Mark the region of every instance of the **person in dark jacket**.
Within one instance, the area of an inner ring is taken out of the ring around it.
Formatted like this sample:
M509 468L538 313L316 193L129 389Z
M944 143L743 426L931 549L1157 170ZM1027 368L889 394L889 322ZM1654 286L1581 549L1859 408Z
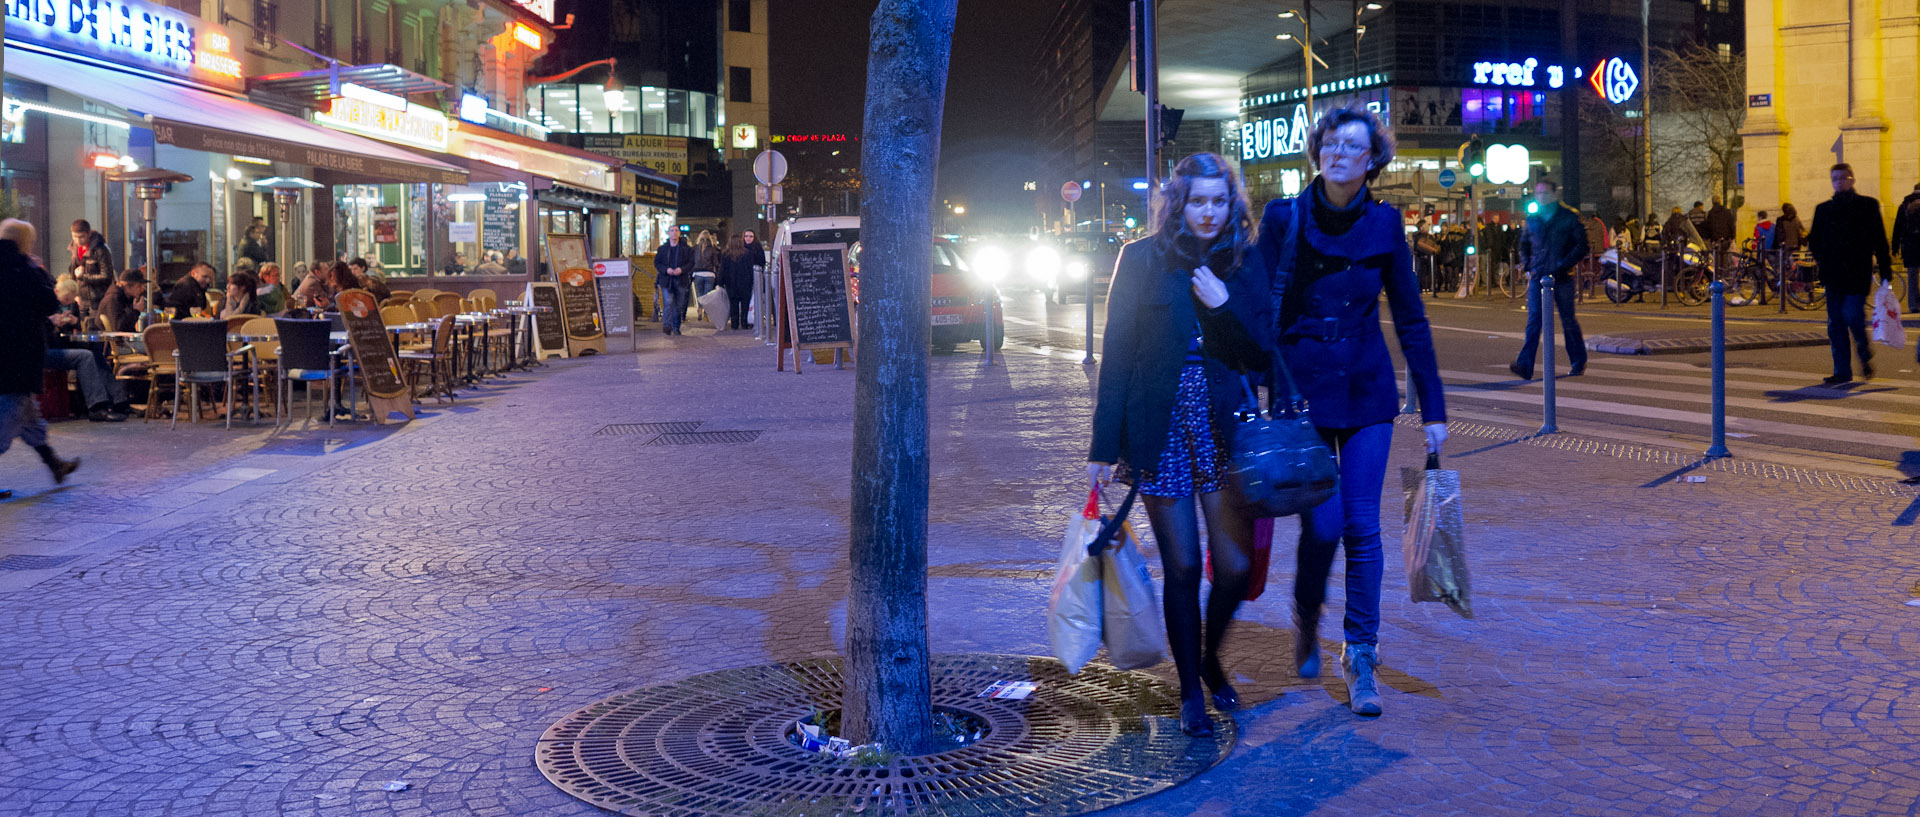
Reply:
M1221 711L1235 708L1239 701L1221 662L1220 647L1249 582L1254 520L1223 491L1232 412L1243 403L1242 373L1263 373L1271 366L1269 277L1254 255L1251 209L1237 172L1219 155L1200 152L1177 164L1156 200L1154 234L1123 246L1112 281L1097 388L1088 471L1094 491L1120 466L1120 475L1141 494L1159 547L1165 574L1163 605L1170 648L1181 685L1180 728L1190 736L1212 734L1203 682ZM1195 497L1206 520L1213 579L1203 624L1199 594L1203 565Z
M669 228L667 240L656 249L654 264L656 268L656 288L662 297L661 310L663 334L679 335L691 287L689 272L693 259L692 248L685 243L678 229Z
M1863 378L1872 379L1871 352L1865 321L1865 306L1876 270L1882 282L1891 282L1892 264L1889 245L1878 201L1854 191L1855 175L1849 163L1833 164L1829 177L1835 193L1830 200L1817 205L1806 241L1817 265L1826 296L1828 333L1833 357L1833 374L1822 381L1829 386L1852 382L1852 354L1858 355Z
M1318 626L1333 558L1345 546L1346 605L1341 665L1353 712L1370 717L1382 713L1382 701L1375 681L1383 559L1380 531L1380 502L1393 426L1401 405L1394 365L1380 326L1379 299L1384 290L1397 338L1418 394L1427 451L1438 454L1447 436L1445 402L1431 335L1397 208L1372 198L1368 185L1394 159L1394 138L1369 110L1336 108L1318 121L1307 139L1308 156L1319 174L1298 198L1269 203L1261 221L1260 255L1274 274L1279 351L1307 401L1312 422L1335 453L1341 474L1336 496L1302 515L1294 598L1296 668L1304 679L1319 675Z
M171 320L199 318L208 310L207 292L216 273L211 264L201 262L194 265L187 275L178 280L166 296L165 304L172 309Z
M1805 227L1798 218L1796 208L1790 203L1783 203L1780 216L1774 223L1773 239L1769 249L1784 250L1790 253L1799 249L1805 242Z
M1704 227L1701 231L1703 237L1710 242L1730 242L1734 239L1737 227L1734 213L1726 207L1720 197L1715 197L1711 208L1707 214Z
M73 221L72 230L74 260L69 270L81 286L80 303L84 317L96 314L101 300L114 283L114 270L111 253L104 235L92 229L87 219Z
M1916 184L1913 192L1906 196L1897 209L1891 236L1892 250L1901 256L1907 275L1907 311L1911 313L1920 312L1920 184Z
M132 332L136 330L144 304L147 282L144 274L138 268L122 271L118 284L111 289L101 301L100 315L103 331L120 332Z
M24 221L9 219L0 222L0 453L5 453L16 437L35 449L51 472L56 483L61 483L79 466L79 460L61 460L49 444L47 423L39 416L37 395L43 390L47 319L60 308L51 276L27 253L35 244L35 230Z
M756 276L765 263L765 253L753 239L753 232L748 230L731 237L720 261L720 285L727 290L729 302L728 329L743 330L749 328L748 313Z
M1554 283L1554 305L1562 324L1570 376L1583 375L1587 360L1587 351L1575 313L1576 292L1571 280L1572 271L1589 255L1587 228L1577 212L1560 201L1557 183L1544 178L1533 185L1540 212L1528 217L1527 240L1522 249L1522 264L1528 274L1528 319L1525 339L1516 361L1508 369L1518 378L1531 379L1540 340L1544 306L1539 289L1542 275L1551 275Z
M251 260L256 266L263 265L271 260L271 253L266 241L266 227L261 224L254 224L247 228L244 239L239 245L236 253L239 258Z

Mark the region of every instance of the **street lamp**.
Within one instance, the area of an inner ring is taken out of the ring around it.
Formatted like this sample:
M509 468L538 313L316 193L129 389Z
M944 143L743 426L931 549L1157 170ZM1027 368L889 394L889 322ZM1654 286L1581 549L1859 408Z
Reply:
M1309 124L1317 118L1313 103L1314 87L1314 63L1318 62L1324 67L1328 67L1311 49L1311 0L1306 3L1307 12L1291 9L1280 12L1277 16L1282 19L1298 19L1303 27L1303 35L1299 42L1303 50L1305 90L1305 98ZM1277 35L1276 40L1290 40L1294 39L1290 32Z

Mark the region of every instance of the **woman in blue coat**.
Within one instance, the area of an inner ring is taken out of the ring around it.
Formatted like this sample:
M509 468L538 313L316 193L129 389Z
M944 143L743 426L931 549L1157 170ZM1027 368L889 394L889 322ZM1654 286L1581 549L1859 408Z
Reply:
M1306 143L1319 175L1296 199L1270 202L1260 224L1260 254L1273 279L1278 348L1308 403L1311 420L1337 456L1341 478L1337 495L1302 515L1295 590L1296 665L1302 678L1319 674L1317 627L1333 557L1343 542L1346 550L1346 603L1342 668L1353 712L1373 717L1382 713L1375 678L1383 558L1380 531L1380 498L1399 399L1394 366L1380 326L1379 299L1384 289L1401 350L1412 373L1425 424L1425 449L1437 454L1446 437L1444 398L1434 351L1401 215L1395 207L1372 199L1367 186L1394 157L1393 137L1372 113L1363 109L1336 109L1318 120Z
M1251 211L1237 172L1215 153L1188 156L1176 166L1156 202L1154 235L1123 247L1110 291L1089 461L1089 478L1096 490L1117 463L1142 496L1160 551L1165 574L1163 606L1170 645L1181 685L1181 729L1191 736L1211 735L1213 726L1201 685L1204 680L1219 710L1234 709L1239 701L1219 658L1225 632L1248 588L1253 520L1222 493L1231 414L1243 401L1242 371L1263 372L1270 364L1271 287L1264 265L1254 262ZM1203 625L1199 595L1203 567L1195 498L1207 522L1213 580Z

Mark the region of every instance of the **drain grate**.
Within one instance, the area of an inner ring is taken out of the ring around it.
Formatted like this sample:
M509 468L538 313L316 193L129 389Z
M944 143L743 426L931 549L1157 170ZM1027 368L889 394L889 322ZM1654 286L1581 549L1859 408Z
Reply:
M701 421L690 421L686 422L667 422L616 424L604 426L594 436L647 436L666 433L683 433L692 432L701 425Z
M931 670L934 706L964 712L989 724L982 740L945 752L862 764L798 750L784 735L794 721L810 713L840 707L841 663L831 659L727 670L615 695L570 714L548 729L536 746L536 763L548 780L568 793L601 808L631 814L720 817L748 814L838 815L1075 815L1104 809L1154 794L1191 779L1227 757L1237 737L1233 719L1219 717L1213 738L1190 739L1178 730L1178 692L1162 679L1096 664L1071 677L1056 659L1004 655L936 655ZM989 685L1001 680L1032 680L1039 688L1026 700L993 700L974 697Z
M754 442L763 433L759 431L712 431L706 432L663 433L644 445L651 446L744 444Z
M51 556L41 555L11 555L0 559L0 571L15 571L48 569L61 566L76 559L78 555Z

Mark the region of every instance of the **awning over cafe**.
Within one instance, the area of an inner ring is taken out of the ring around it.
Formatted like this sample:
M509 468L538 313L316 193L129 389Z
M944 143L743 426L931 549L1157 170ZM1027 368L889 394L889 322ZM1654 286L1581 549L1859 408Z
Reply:
M466 183L466 171L385 143L340 132L227 95L180 85L142 74L72 61L10 46L5 51L5 74L77 93L143 116L158 142L192 150L247 156L326 169L361 177L368 181Z

